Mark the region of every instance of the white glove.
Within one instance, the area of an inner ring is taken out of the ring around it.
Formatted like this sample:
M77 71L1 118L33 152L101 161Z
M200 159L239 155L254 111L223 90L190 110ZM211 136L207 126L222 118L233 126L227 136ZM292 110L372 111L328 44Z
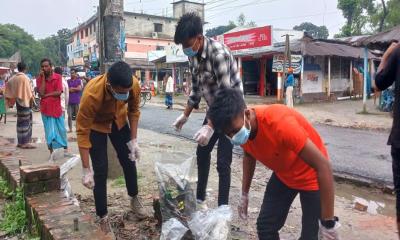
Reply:
M137 139L133 139L127 143L127 145L131 153L129 155L130 160L134 162L136 161L136 162L140 160L140 151L139 146L137 142Z
M173 127L174 125L176 131L180 132L184 124L188 121L188 117L187 117L183 114L181 114L175 121L173 124Z
M238 209L238 213L240 218L244 220L247 220L248 214L248 204L249 200L248 197L248 193L242 193L241 200L240 198Z
M207 125L203 125L203 127L194 135L194 139L200 146L204 146L208 145L209 141L214 133L214 131L210 126L206 124Z
M94 182L93 175L93 174L90 168L83 168L82 171L82 183L85 187L89 189L93 189L95 184Z
M321 224L320 222L319 227L319 239L322 240L337 240L341 239L339 237L338 230L340 227L341 226L339 222L335 222L335 226L333 228L329 229L328 229L322 225Z

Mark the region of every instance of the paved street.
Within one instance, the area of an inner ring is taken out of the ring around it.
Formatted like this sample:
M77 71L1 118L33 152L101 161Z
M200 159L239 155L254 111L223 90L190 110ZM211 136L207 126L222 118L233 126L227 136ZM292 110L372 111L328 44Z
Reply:
M390 149L386 144L388 132L363 130L335 127L319 124L315 126L322 136L328 148L330 156L332 160L335 173L348 174L355 177L365 178L377 182L392 185L392 179ZM142 114L140 123L140 127L162 133L181 136L190 139L201 125L205 117L205 113L193 113L181 133L177 134L171 126L174 121L182 112L175 110L168 110L158 107L147 105L142 110ZM240 152L239 149L234 152Z

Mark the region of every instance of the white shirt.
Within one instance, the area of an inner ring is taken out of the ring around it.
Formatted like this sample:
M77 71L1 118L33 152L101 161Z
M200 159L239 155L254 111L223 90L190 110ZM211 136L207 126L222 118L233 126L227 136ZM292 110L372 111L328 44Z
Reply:
M167 80L166 89L166 93L173 93L174 91L174 82L172 77L170 75Z
M61 103L62 111L67 111L66 107L68 106L69 98L69 89L68 84L64 77L62 77L63 91L63 93L61 95Z

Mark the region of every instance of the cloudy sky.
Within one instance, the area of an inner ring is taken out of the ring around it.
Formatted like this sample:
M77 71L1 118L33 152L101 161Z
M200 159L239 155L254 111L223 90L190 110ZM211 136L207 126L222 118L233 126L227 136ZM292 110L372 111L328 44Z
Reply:
M327 25L331 36L339 31L345 21L337 7L337 0L204 0L206 4L206 20L209 24L205 28L210 28L220 25L227 24L229 20L235 20L240 13L244 13L247 19L255 21L258 26L267 25L272 25L276 28L291 28L299 23L307 21L319 25ZM19 25L36 38L43 38L55 33L62 28L74 28L78 23L86 20L95 13L99 0L0 0L1 11L0 16L0 24L11 23ZM172 11L171 0L124 0L125 11L143 12L148 14L165 15L172 16ZM203 0L192 0L202 2Z

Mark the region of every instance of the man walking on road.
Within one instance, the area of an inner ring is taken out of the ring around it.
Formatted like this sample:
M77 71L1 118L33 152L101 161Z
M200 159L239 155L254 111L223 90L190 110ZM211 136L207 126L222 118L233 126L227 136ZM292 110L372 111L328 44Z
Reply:
M165 103L167 107L167 109L172 109L173 103L174 85L174 81L172 77L171 77L169 73L166 74L167 79L165 92L166 96L165 99Z
M77 76L76 70L72 69L71 68L70 75L71 73L71 78L67 81L69 89L69 93L68 112L68 122L69 132L72 132L73 126L72 122L76 117L79 110L79 105L81 96L82 88L82 83L80 79Z
M18 143L17 147L25 149L31 149L36 147L31 144L32 132L32 115L31 104L33 100L33 91L31 85L30 80L25 74L27 67L25 63L19 62L17 65L18 73L11 78L8 82L8 86L6 94L6 97L11 99L12 102L16 102L17 110L17 135Z
M183 114L177 118L173 124L178 132L187 121L193 109L198 109L202 96L209 106L213 103L217 90L227 88L235 88L241 91L242 85L237 69L237 65L234 58L226 46L218 42L203 35L203 23L200 17L193 13L188 13L181 17L176 28L174 40L176 44L182 44L184 53L189 57L190 67L192 75L192 90L187 105ZM223 134L214 131L211 123L205 118L202 128L196 133L194 137L198 144L196 155L197 155L198 175L197 200L200 206L205 207L206 191L210 166L211 152L218 140L217 165L217 169L219 176L219 182L218 205L224 205L228 204L231 179L232 145L227 137Z
M83 176L82 181L84 186L93 190L95 202L96 213L99 218L100 227L107 233L111 231L107 215L107 177L108 169L107 146L107 137L109 137L117 153L118 158L123 170L128 194L131 198L131 207L136 216L141 219L147 216L138 198L138 185L136 163L140 156L140 152L137 140L137 134L138 122L140 114L139 106L140 98L140 86L138 80L133 76L130 67L127 63L121 61L113 64L109 69L107 74L101 75L88 83L83 94L80 107L77 118L77 140L81 157L83 170ZM93 174L90 168L89 155L92 161L93 169Z
M216 129L221 131L228 136L234 145L241 145L244 151L243 166L242 194L239 206L239 217L247 219L249 196L249 191L257 160L274 172L268 182L257 222L258 236L260 240L279 240L279 231L284 225L292 203L299 193L303 213L302 222L301 240L317 240L319 234L322 240L335 240L339 239L337 232L339 227L338 220L334 215L334 185L332 171L328 158L328 153L320 136L308 121L299 113L283 105L266 105L247 108L241 93L234 89L222 89L217 95L208 112L208 116Z
M400 106L400 43L392 43L383 56L380 64L378 68L376 77L375 78L375 84L378 91L382 91L386 89L395 83L395 97L393 111L393 124L391 132L389 137L388 144L391 145L392 164L393 178L394 186L396 194L396 211L398 232L400 237L400 114L399 110Z
M41 71L39 76L36 81L37 81L37 86L41 99L40 105L44 127L47 145L51 154L55 149L62 148L67 149L67 143L66 130L64 122L64 117L62 112L61 101L61 95L63 91L62 76L58 74L53 72L51 60L45 58L41 60Z
M286 105L291 108L293 108L293 91L294 83L293 68L289 68L288 71L288 75L285 83L286 91Z

